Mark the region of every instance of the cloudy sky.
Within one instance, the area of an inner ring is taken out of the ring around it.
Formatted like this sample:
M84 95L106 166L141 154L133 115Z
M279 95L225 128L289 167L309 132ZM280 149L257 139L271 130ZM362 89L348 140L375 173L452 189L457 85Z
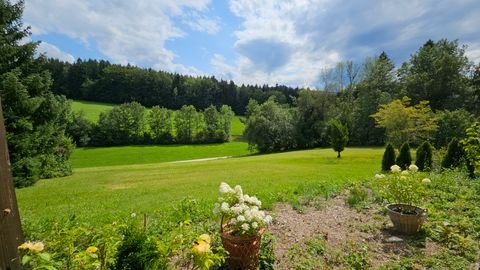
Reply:
M458 39L460 44L468 45L467 54L471 61L480 62L480 3L476 0L388 0L376 1L356 0L193 0L25 0L24 22L32 27L32 40L41 40L40 50L49 56L71 61L77 58L105 59L120 64L130 63L139 66L196 75L213 75L225 79L233 79L236 83L283 84L294 86L319 86L321 71L340 61L351 60L360 64L366 57L377 55L384 51L398 64L404 62L428 39Z

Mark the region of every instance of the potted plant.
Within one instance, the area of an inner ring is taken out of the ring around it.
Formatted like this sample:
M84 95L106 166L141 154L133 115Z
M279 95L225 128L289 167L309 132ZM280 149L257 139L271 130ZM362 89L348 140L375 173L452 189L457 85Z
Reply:
M407 170L403 170L397 165L391 166L391 171L388 175L378 174L375 177L381 182L381 194L386 200L390 202L386 207L389 216L396 230L404 234L410 235L417 233L420 229L427 216L427 210L418 206L425 198L427 194L427 186L431 181L427 178L422 178L418 171L418 166L411 164Z
M214 209L214 214L221 216L220 226L222 242L225 249L229 254L227 261L230 269L257 269L259 262L259 255L261 239L263 233L267 225L272 221L272 217L266 214L261 209L261 201L254 196L243 194L242 188L238 185L232 188L226 183L221 183L219 190L220 195Z

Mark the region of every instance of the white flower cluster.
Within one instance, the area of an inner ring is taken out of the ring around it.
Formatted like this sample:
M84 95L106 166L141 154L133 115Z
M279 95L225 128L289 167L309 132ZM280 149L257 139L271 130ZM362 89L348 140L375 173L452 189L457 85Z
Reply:
M235 233L246 235L252 235L256 233L261 229L267 226L272 221L272 217L270 215L266 215L264 211L260 210L261 205L261 201L254 196L244 195L241 186L238 185L232 188L226 183L221 183L219 190L220 193L219 202L215 204L214 210L214 214L223 216L223 217L227 223L225 225Z

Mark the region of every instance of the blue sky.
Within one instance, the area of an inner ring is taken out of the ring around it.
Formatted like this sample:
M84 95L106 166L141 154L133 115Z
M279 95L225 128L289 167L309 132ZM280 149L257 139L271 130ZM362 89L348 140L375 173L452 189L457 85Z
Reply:
M292 86L321 86L322 72L339 62L350 60L360 64L367 58L386 52L398 65L405 61L428 39L458 39L460 44L467 45L467 56L475 63L480 62L480 3L476 0L443 1L439 0L368 1L364 0L295 0L285 1L263 0L119 0L112 1L84 0L25 0L24 22L32 27L32 40L42 40L39 50L49 56L72 62L77 58L105 59L115 63L125 64L129 63L144 67L195 75L214 75L220 78L233 80L237 83L264 84L284 84Z

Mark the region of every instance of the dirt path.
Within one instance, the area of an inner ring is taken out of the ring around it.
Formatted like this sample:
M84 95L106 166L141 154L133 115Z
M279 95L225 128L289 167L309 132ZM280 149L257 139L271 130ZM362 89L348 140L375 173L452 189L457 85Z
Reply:
M185 160L176 161L168 162L169 163L183 163L198 162L209 161L213 160L224 159L230 158L233 156L221 156L221 157L203 158L199 159Z
M362 246L366 247L367 260L370 265L375 267L386 263L399 260L409 249L408 238L392 233L391 225L386 214L381 213L382 207L373 204L370 208L359 211L346 205L345 201L346 195L344 194L325 201L321 209L307 208L302 215L296 211L288 204L278 204L274 209L275 221L270 230L277 240L275 246L275 252L277 260L275 269L296 269L305 259L305 264L309 263L308 269L344 269L344 258L358 247ZM432 253L438 251L438 247L431 242L425 241L424 246L420 248L426 253ZM361 256L359 250L353 256ZM320 246L322 242L325 247L324 251ZM312 251L317 253L311 256ZM312 264L312 260L318 262Z

